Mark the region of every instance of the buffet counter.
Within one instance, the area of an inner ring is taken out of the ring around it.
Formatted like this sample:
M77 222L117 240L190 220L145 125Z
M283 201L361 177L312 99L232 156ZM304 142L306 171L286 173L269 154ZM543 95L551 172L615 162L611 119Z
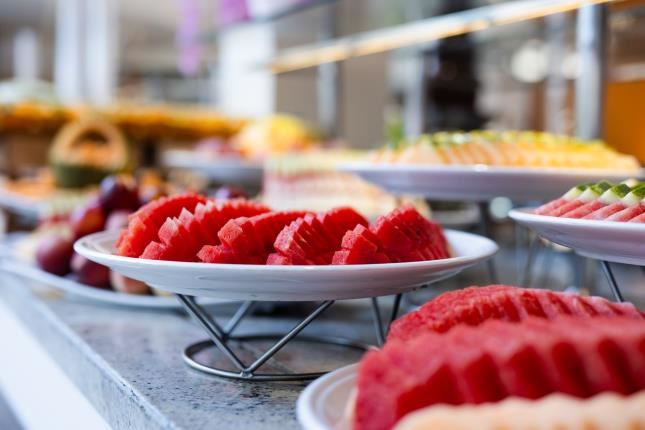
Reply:
M247 428L288 430L299 428L295 415L295 401L306 384L233 381L198 373L182 363L181 350L187 344L204 338L203 332L180 312L148 310L102 306L63 295L45 285L31 285L33 281L3 273L0 277L0 340L3 346L0 361L0 383L19 417L27 411L31 421L26 427L72 428L157 429L240 429ZM312 327L318 335L338 335L374 342L368 302L364 304L354 301L351 305L339 304ZM238 332L243 333L251 327L255 330L282 331L292 326L298 318L287 314L280 318L252 317L242 323ZM231 315L236 308L228 305L218 305L230 308ZM353 324L341 323L351 317ZM23 342L33 345L26 351ZM331 355L338 360L338 351ZM15 404L27 399L26 404Z

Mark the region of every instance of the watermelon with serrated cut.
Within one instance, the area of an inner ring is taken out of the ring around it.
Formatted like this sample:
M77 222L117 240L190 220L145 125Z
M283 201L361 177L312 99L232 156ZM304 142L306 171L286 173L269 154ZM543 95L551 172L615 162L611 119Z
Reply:
M119 255L131 257L139 257L150 242L158 239L158 230L168 217L175 217L179 215L184 208L192 212L198 203L203 203L207 200L202 196L190 193L170 197L166 197L155 200L145 205L136 212L130 216L127 230L121 235L117 243Z
M238 256L240 261L260 261L265 262L269 254L274 251L273 244L280 231L290 222L307 214L307 212L299 211L285 211L283 212L275 212L265 213L250 217L241 217L229 220L217 233L220 242L228 247Z
M368 352L359 365L353 430L390 430L402 417L415 410L438 404L462 405L495 402L511 397L537 399L553 393L561 393L586 398L600 393L611 392L628 395L645 389L645 321L621 317L578 318L571 316L560 316L552 320L530 317L519 324L507 321L489 320L478 326L461 325L443 334L430 332L407 341L389 340L382 349Z
M334 253L332 260L332 264L338 265L349 264L371 264L377 262L377 253L379 253L379 243L377 238L369 229L362 225L358 225L352 230L347 232L342 239L342 249Z
M176 258L173 250L169 248L165 245L155 241L151 241L146 247L142 253L140 258L156 260L175 260Z
M392 324L388 339L409 339L428 331L443 332L461 324L477 325L488 319L499 319L517 322L524 320L530 316L551 319L564 315L571 315L581 318L592 318L598 316L622 316L643 320L643 314L631 303L614 303L599 297L587 297L573 294L552 292L548 290L526 289L511 286L493 285L485 287L472 287L443 294L427 303L417 310L398 319Z

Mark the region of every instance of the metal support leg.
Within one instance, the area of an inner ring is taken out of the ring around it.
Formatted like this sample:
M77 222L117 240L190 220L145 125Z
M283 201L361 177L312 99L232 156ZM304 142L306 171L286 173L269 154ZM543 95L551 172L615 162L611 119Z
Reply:
M480 215L480 228L481 234L486 237L490 238L489 222L490 222L488 215L488 202L479 202L478 204ZM486 262L489 275L489 282L496 284L500 281L499 280L495 264L493 258L489 258Z
M391 314L390 320L387 328L387 332L385 333L389 332L391 325L396 318L397 318L400 307L401 300L402 298L402 294L397 294L395 297Z
M624 300L615 278L612 270L609 263L605 260L601 261L601 265L606 276L611 289L614 296L617 302L623 302Z
M230 336L233 331L239 324L242 320L252 309L255 303L256 302L250 301L246 301L240 306L236 312L226 325L224 329L224 338L225 340Z
M402 298L402 294L397 294L394 298L390 318L387 322L387 326L383 329L383 322L377 298L375 297L371 299L372 309L377 340L380 346L384 345L386 333L388 333L392 323L397 317L399 311Z
M206 331L212 341L220 350L224 352L229 359L240 371L244 371L246 366L240 360L226 344L223 331L204 309L195 302L193 297L176 294L179 300L189 314L193 316L202 326Z
M254 335L232 336L231 332L236 328L244 317L252 309L254 302L245 302L236 312L224 329L190 296L177 295L180 302L188 313L205 329L209 336L209 340L198 342L188 346L184 351L183 356L185 362L194 369L207 373L219 376L236 379L263 381L291 381L312 379L320 376L327 372L301 373L256 373L264 364L278 353L287 343L295 338L306 327L334 303L333 300L323 302L315 308L313 312L295 326L286 334L260 334ZM232 350L230 343L234 341L244 342L255 340L277 340L272 346L251 364L247 366ZM238 371L227 370L209 366L196 360L195 356L200 352L213 347L219 348ZM366 351L368 345L339 338L312 336L302 336L297 338L306 342L342 346Z
M540 243L538 235L533 235L529 240L526 262L523 271L519 280L519 286L530 287L531 281L532 279L533 265L535 261L537 253L537 249Z
M385 334L383 328L382 320L380 312L377 297L371 298L372 308L376 333L377 341L380 347L384 344Z

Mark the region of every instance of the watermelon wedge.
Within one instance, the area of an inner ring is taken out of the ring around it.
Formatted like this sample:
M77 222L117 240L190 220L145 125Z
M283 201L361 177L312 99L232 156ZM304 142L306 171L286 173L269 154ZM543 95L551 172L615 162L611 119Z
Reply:
M131 257L139 257L150 242L158 240L158 230L168 217L178 217L183 208L192 212L195 208L197 204L206 202L205 197L195 194L189 193L170 197L161 198L145 205L136 212L130 216L129 223L127 230L122 234L117 243L119 255Z
M553 292L548 290L530 289L499 285L482 287L471 287L461 290L445 293L425 304L421 308L398 319L392 325L387 339L407 340L427 331L443 332L461 324L478 325L488 319L498 319L517 322L524 320L530 316L551 319L564 315L572 315L582 318L591 318L597 316L623 316L643 320L643 314L631 303L614 303L599 297L586 297L572 294Z
M237 256L237 261L225 261L229 263L246 263L250 261L259 262L253 264L264 264L269 254L273 252L273 244L279 232L292 221L308 214L302 211L285 211L283 212L271 212L249 217L241 217L229 220L217 233L221 246L229 249L231 254ZM217 262L210 258L207 262Z
M512 396L536 399L552 393L562 393L585 398L608 391L628 395L645 389L645 321L620 317L609 318L603 317L583 319L571 316L560 316L552 320L528 316L521 324L498 320L489 320L478 326L461 325L444 334L430 332L407 341L389 340L382 349L368 352L359 365L353 430L390 430L406 414L424 407L440 404L462 405L495 402Z

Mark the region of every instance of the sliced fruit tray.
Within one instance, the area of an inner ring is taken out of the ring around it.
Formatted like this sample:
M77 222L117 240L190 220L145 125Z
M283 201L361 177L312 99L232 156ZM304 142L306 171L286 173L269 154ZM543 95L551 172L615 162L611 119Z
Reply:
M606 181L590 184L583 184L572 188L561 197L537 208L516 209L510 212L510 217L531 229L541 236L561 245L569 247L584 256L606 261L645 266L645 226L645 183L634 180L629 180L622 183L611 183Z
M116 271L164 290L178 293L240 299L291 300L311 300L370 297L401 292L453 275L464 268L489 257L496 252L497 246L490 240L466 233L448 231L444 233L437 224L423 217L413 207L403 207L369 224L365 218L351 208L339 208L320 214L299 211L287 212L273 212L264 205L244 200L213 201L193 193L155 200L131 216L127 227L117 239L114 233L106 232L87 236L75 243L77 252Z

